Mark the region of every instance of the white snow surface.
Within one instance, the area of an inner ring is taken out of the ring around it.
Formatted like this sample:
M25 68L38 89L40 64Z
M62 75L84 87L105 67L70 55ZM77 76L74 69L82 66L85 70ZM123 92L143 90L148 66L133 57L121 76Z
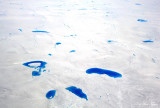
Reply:
M160 108L160 0L0 0L0 108ZM32 76L32 73L35 69L23 66L23 63L40 60L47 62L46 67L46 72L42 72L41 76ZM92 74L87 74L86 70L94 67L111 70L115 71L123 75L121 78L113 78L106 75ZM73 94L65 89L65 88L71 86L75 86L82 89L82 91L88 96L88 101ZM54 99L46 99L46 93L50 90L57 90ZM48 33L37 33L31 32L36 30L50 32ZM136 20L141 19L147 20L147 22L141 22ZM152 40L153 42L144 43L144 40ZM62 43L59 45L54 45L58 42ZM71 50L75 50L75 52L70 53ZM139 2L139 6L135 4ZM47 54L53 54L50 56ZM107 41L112 40L112 42Z

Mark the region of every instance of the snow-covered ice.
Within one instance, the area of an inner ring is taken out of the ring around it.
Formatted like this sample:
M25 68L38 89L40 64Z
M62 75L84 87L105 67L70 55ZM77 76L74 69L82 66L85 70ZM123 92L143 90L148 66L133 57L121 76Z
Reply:
M0 108L160 108L160 0L0 0Z

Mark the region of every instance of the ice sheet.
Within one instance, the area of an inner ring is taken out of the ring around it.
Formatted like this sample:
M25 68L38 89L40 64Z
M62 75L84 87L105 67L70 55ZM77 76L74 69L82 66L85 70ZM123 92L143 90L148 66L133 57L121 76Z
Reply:
M0 0L0 108L160 108L160 36L160 0ZM92 68L98 68L108 70L112 70L121 74L123 77L115 78L109 77L105 74L87 74L86 70ZM84 99L77 93L72 93L67 90L66 87L76 87L84 92L88 99ZM31 63L26 66L22 64L30 62ZM41 63L46 63L44 68Z

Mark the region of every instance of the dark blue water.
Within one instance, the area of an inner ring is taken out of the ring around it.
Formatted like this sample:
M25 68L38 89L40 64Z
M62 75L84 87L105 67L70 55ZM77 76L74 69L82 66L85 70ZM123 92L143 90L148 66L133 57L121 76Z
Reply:
M94 74L92 73L101 74L105 74L111 77L118 78L118 77L122 77L122 75L120 73L113 71L99 68L91 68L85 71L87 72L85 73L90 74Z
M37 71L32 71L32 76L40 76L41 74L41 72Z
M48 33L50 32L44 31L33 31L31 32L38 33Z
M58 42L57 41L56 45L60 45L62 43Z
M48 71L44 69L43 72Z
M142 22L146 22L148 21L143 19L139 19L137 21Z
M45 69L45 66L47 63L43 61L32 61L24 63L23 64L23 65L28 67L31 68L37 69L39 71L34 71L32 72L32 76L40 76L41 75L41 71L44 67ZM32 64L36 64L39 63L41 64L38 66L30 65Z
M70 53L75 52L77 51L75 50L71 50Z
M148 43L152 43L155 42L151 40L147 40L142 42Z
M22 32L22 29L18 29L18 30Z
M47 55L52 56L52 54L49 54Z
M54 98L55 94L56 94L56 90L51 90L47 92L46 97L47 99L51 99Z
M23 65L31 68L45 68L45 66L47 63L43 61L32 61L24 63L23 64ZM29 64L33 64L34 63L40 63L40 65L38 66L32 66Z
M106 42L110 43L114 41L113 40L109 40Z
M88 96L84 93L83 92L81 89L74 86L70 86L72 87L67 87L66 89L76 95L81 98L83 98L87 100L88 100L87 97Z

